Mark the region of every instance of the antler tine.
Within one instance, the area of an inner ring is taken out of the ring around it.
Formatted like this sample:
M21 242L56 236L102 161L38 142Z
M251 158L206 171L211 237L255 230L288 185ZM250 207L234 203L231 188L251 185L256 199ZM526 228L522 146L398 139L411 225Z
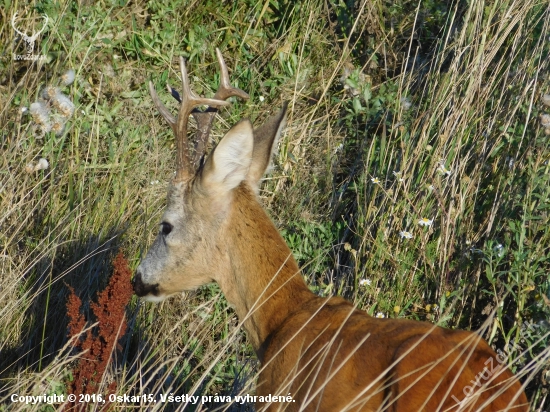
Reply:
M195 145L195 154L193 163L197 166L205 151L207 142L212 126L213 120L217 111L217 105L212 105L211 109L204 112L193 112L192 114L197 123L197 129ZM233 96L239 97L246 101L249 97L248 94L242 90L231 85L227 67L223 58L223 56L219 48L216 48L216 53L220 68L220 85L214 96L215 99L224 101Z
M216 106L224 106L230 104L222 100L211 99L198 96L191 90L184 58L180 56L180 68L182 80L182 88L181 105L177 116L175 133L176 137L177 159L176 165L177 169L176 174L176 179L186 179L193 170L195 161L191 164L188 144L187 133L188 119L194 108L201 105Z
M233 96L239 97L245 100L249 99L249 95L241 89L233 87L230 83L230 81L227 67L223 58L223 56L219 48L216 48L216 52L221 71L220 82L219 88L214 97L216 99L225 100Z
M176 118L172 114L163 104L160 100L158 94L157 94L152 81L149 81L149 88L150 94L155 105L160 113L168 123L172 129L175 134L176 132Z
M183 90L182 105L180 109L179 113L183 113L186 111L190 114L194 107L202 105L215 106L226 106L230 103L214 98L212 99L208 98L204 98L197 95L191 90L190 86L184 58L180 56L180 68L182 79L182 86ZM179 121L179 114L178 119Z

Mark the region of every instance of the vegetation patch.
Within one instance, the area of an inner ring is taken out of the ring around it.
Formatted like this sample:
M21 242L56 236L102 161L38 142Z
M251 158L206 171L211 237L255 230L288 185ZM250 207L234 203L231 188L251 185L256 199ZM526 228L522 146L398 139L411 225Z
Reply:
M220 82L214 48L221 49L235 85L251 95L220 111L212 133L215 143L239 118L248 117L258 124L289 101L289 119L270 173L259 190L262 201L297 257L310 287L321 296L341 294L374 316L420 319L451 328L478 330L494 349L505 351L508 365L521 376L534 411L548 407L550 308L550 8L537 0L477 2L287 1L104 1L95 2L39 1L28 5L6 1L0 11L0 202L0 410L55 410L49 405L12 403L9 396L68 395L76 381L75 365L84 368L84 345L89 337L102 345L101 365L85 383L110 388L116 396L136 396L127 409L146 404L141 395L228 397L252 395L258 363L231 309L215 284L156 305L129 298L126 336L117 350L113 333L119 327L128 279L156 235L174 165L174 139L148 94L147 83L152 80L157 90L179 82L179 55L188 59L193 90L210 98ZM253 410L250 402L179 404L187 409ZM126 286L108 286L114 257L123 249L130 269L116 269ZM119 308L98 315L102 291L116 288ZM82 334L83 340L70 339L94 314L100 323ZM172 112L178 103L166 93L158 95ZM101 337L111 315L113 330ZM26 39L39 32L31 49ZM177 406L167 403L156 407L171 410Z

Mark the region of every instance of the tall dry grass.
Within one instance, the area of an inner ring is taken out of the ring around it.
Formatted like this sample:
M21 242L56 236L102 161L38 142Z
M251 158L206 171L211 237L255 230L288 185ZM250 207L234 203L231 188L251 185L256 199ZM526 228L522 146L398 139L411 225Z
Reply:
M247 115L259 122L286 99L291 102L290 118L274 167L260 192L263 200L302 264L312 288L321 295L342 293L373 315L422 319L446 326L476 329L495 312L485 336L495 348L518 347L509 359L516 372L523 371L533 410L547 409L548 375L548 218L548 138L542 120L550 110L541 97L549 92L549 5L535 1L513 2L501 0L490 3L421 4L360 2L344 6L335 2L224 3L136 2L126 5L106 1L78 6L68 2L11 4L0 11L0 42L4 45L0 68L0 410L41 410L47 407L11 403L10 394L66 393L71 368L79 361L66 338L68 283L82 299L86 317L97 292L105 287L113 256L123 247L134 268L155 234L173 164L173 137L155 113L145 86L147 79L177 84L177 58L182 52L190 59L195 90L207 96L216 86L214 46L222 48L236 84L251 94L250 103L236 103L219 118L213 134L215 141L239 118ZM258 366L235 317L216 287L211 286L156 306L133 301L128 310L130 331L120 358L113 359L101 382L116 382L119 394L168 393L201 395L251 393ZM41 135L31 117L20 110L38 100L44 87L57 84L69 67L76 71L75 83L62 89L77 109L61 135ZM47 58L33 62L12 59L25 48L9 23L15 11L26 17L21 24L30 32L42 23L36 16L44 12L51 18L35 49ZM251 409L251 403L227 405L211 403L204 406L158 403L152 409ZM29 172L28 163L47 158L50 168ZM420 219L432 220L428 227L418 226Z

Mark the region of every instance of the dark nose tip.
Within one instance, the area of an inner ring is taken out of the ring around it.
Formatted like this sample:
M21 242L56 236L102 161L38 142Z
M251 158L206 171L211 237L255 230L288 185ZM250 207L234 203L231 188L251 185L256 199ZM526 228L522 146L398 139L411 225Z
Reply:
M142 280L142 276L140 272L138 271L137 271L132 281L133 289L135 294L139 296L143 296L144 285Z
M137 271L132 281L133 288L134 292L137 296L141 297L145 296L149 294L158 295L158 284L151 285L143 283L141 272Z

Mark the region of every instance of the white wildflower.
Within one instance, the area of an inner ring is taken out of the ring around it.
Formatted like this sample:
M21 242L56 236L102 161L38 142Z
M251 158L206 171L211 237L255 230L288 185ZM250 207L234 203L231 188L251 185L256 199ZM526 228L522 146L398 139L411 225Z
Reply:
M451 171L445 167L444 161L440 161L439 165L437 169L437 171L444 175L449 176L451 175Z
M376 318L385 318L385 317L384 313L380 312L379 311L376 315Z
M432 226L433 222L433 219L421 218L418 222L419 225L421 226L425 226L429 227Z
M159 180L154 180L150 182L151 185L155 185L159 184Z
M48 169L49 167L49 162L44 158L40 158L38 161L37 165L34 168L35 171L44 170Z
M376 177L372 177L374 178L371 178L372 183L376 184L380 184L380 180Z
M366 278L367 279L362 279L359 281L359 285L362 286L370 286L372 282L371 281L370 279Z
M25 171L30 174L31 172L32 174L35 170L35 166L33 162L29 162L29 163L25 165Z
M404 180L402 176L401 172L393 171L393 175L398 179L398 182L403 182Z
M47 100L51 100L52 99L59 93L60 93L60 89L58 87L48 86L42 91L42 97Z
M69 69L68 71L61 76L61 80L63 85L67 86L73 83L75 79L75 72L73 69Z
M65 122L64 118L59 116L55 116L52 125L51 130L55 132L56 136L59 136L63 134L65 127Z
M262 102L265 100L264 96L259 96L259 101Z
M53 126L52 127L52 123L48 120L47 121L40 125L40 129L43 135L51 131ZM38 137L42 137L44 136L40 136Z
M402 239L403 238L408 239L412 239L413 237L412 233L407 231L400 231L399 233Z
M44 102L40 101L31 104L29 110L30 113L35 123L41 126L49 122L49 110Z
M57 108L61 113L63 117L67 118L72 116L74 112L74 105L72 101L67 96L60 92L52 98L52 102L55 108Z

